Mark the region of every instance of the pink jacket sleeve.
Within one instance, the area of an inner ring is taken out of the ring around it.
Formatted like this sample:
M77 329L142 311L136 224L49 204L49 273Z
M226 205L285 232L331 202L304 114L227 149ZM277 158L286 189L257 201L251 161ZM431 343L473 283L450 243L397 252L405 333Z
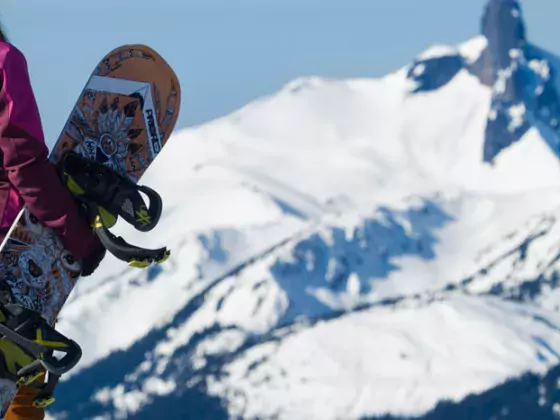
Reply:
M66 249L78 258L84 258L92 252L97 244L96 239L72 196L60 180L54 166L48 159L48 149L45 143L40 116L30 81L26 61L22 53L11 45L0 58L0 75L1 79L0 102L0 150L4 167L11 184L15 187L30 211L46 226L53 228L59 235Z

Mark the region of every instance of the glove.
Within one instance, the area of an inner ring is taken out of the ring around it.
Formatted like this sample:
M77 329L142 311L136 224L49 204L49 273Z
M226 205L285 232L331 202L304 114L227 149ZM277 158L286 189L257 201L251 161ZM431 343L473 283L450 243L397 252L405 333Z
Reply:
M96 245L94 249L87 257L82 260L82 268L81 277L87 277L93 274L100 264L104 258L106 254L106 248L101 244L96 237Z

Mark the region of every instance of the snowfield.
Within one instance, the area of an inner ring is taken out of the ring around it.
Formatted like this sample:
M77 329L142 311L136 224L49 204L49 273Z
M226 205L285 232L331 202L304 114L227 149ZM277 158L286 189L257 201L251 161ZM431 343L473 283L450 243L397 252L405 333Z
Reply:
M459 400L470 392L483 390L507 379L513 371L528 369L543 371L559 360L560 331L550 327L549 322L559 325L560 317L536 309L491 298L476 298L463 295L450 295L437 298L430 302L401 305L395 308L374 308L350 314L329 322L320 322L309 328L286 337L280 342L265 343L252 348L225 369L227 375L225 381L212 381L210 392L226 396L230 413L248 418L272 418L280 413L282 418L301 419L309 418L326 419L359 418L365 414L417 414L430 410L441 398Z
M492 103L497 87L486 85L469 68L488 46L482 35L458 47L438 46L426 51L412 64L381 79L327 80L315 77L292 81L276 94L254 102L230 116L176 133L142 181L161 193L165 206L160 226L147 235L119 225L116 231L133 243L150 246L169 245L173 256L162 266L143 271L130 270L109 256L96 275L79 283L61 315L59 329L83 345L83 361L60 385L58 400L49 414L53 418L154 418L164 405L170 418L301 419L355 419L379 415L423 415L443 400L459 402L472 393L481 393L529 371L544 375L560 361L560 295L558 288L560 181L560 162L537 124L499 153L491 164L483 159L486 123L494 118ZM415 92L418 77L427 74L433 60L459 54L467 64L439 89ZM516 129L525 112L518 104L507 109Z

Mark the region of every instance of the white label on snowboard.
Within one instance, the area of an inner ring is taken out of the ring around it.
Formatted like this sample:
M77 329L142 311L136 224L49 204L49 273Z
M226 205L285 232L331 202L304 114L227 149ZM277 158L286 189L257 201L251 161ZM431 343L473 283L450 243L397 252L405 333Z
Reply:
M139 94L143 99L143 114L149 138L148 143L150 146L152 157L155 157L162 149L161 138L157 121L157 116L153 101L150 83L141 82L115 78L99 76L92 76L87 86L88 89L122 95L128 95Z

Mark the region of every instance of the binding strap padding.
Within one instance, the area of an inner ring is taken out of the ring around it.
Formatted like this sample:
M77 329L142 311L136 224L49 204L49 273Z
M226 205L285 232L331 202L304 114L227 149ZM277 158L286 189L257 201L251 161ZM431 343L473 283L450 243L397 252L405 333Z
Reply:
M99 215L94 225L94 230L103 245L107 250L117 258L128 263L131 267L144 268L156 263L158 264L163 262L170 256L170 251L165 247L154 249L141 248L128 243L121 237L117 237L108 230L104 225Z
M162 212L162 200L158 193L146 186L137 185L129 179L119 174L108 166L89 160L74 152L67 152L61 161L61 171L62 177L69 190L80 200L86 203L94 203L109 215L113 215L114 222L110 224L106 215L102 215L106 226L111 227L119 216L140 231L145 232L152 230L157 224ZM143 194L148 198L148 205L144 199Z

